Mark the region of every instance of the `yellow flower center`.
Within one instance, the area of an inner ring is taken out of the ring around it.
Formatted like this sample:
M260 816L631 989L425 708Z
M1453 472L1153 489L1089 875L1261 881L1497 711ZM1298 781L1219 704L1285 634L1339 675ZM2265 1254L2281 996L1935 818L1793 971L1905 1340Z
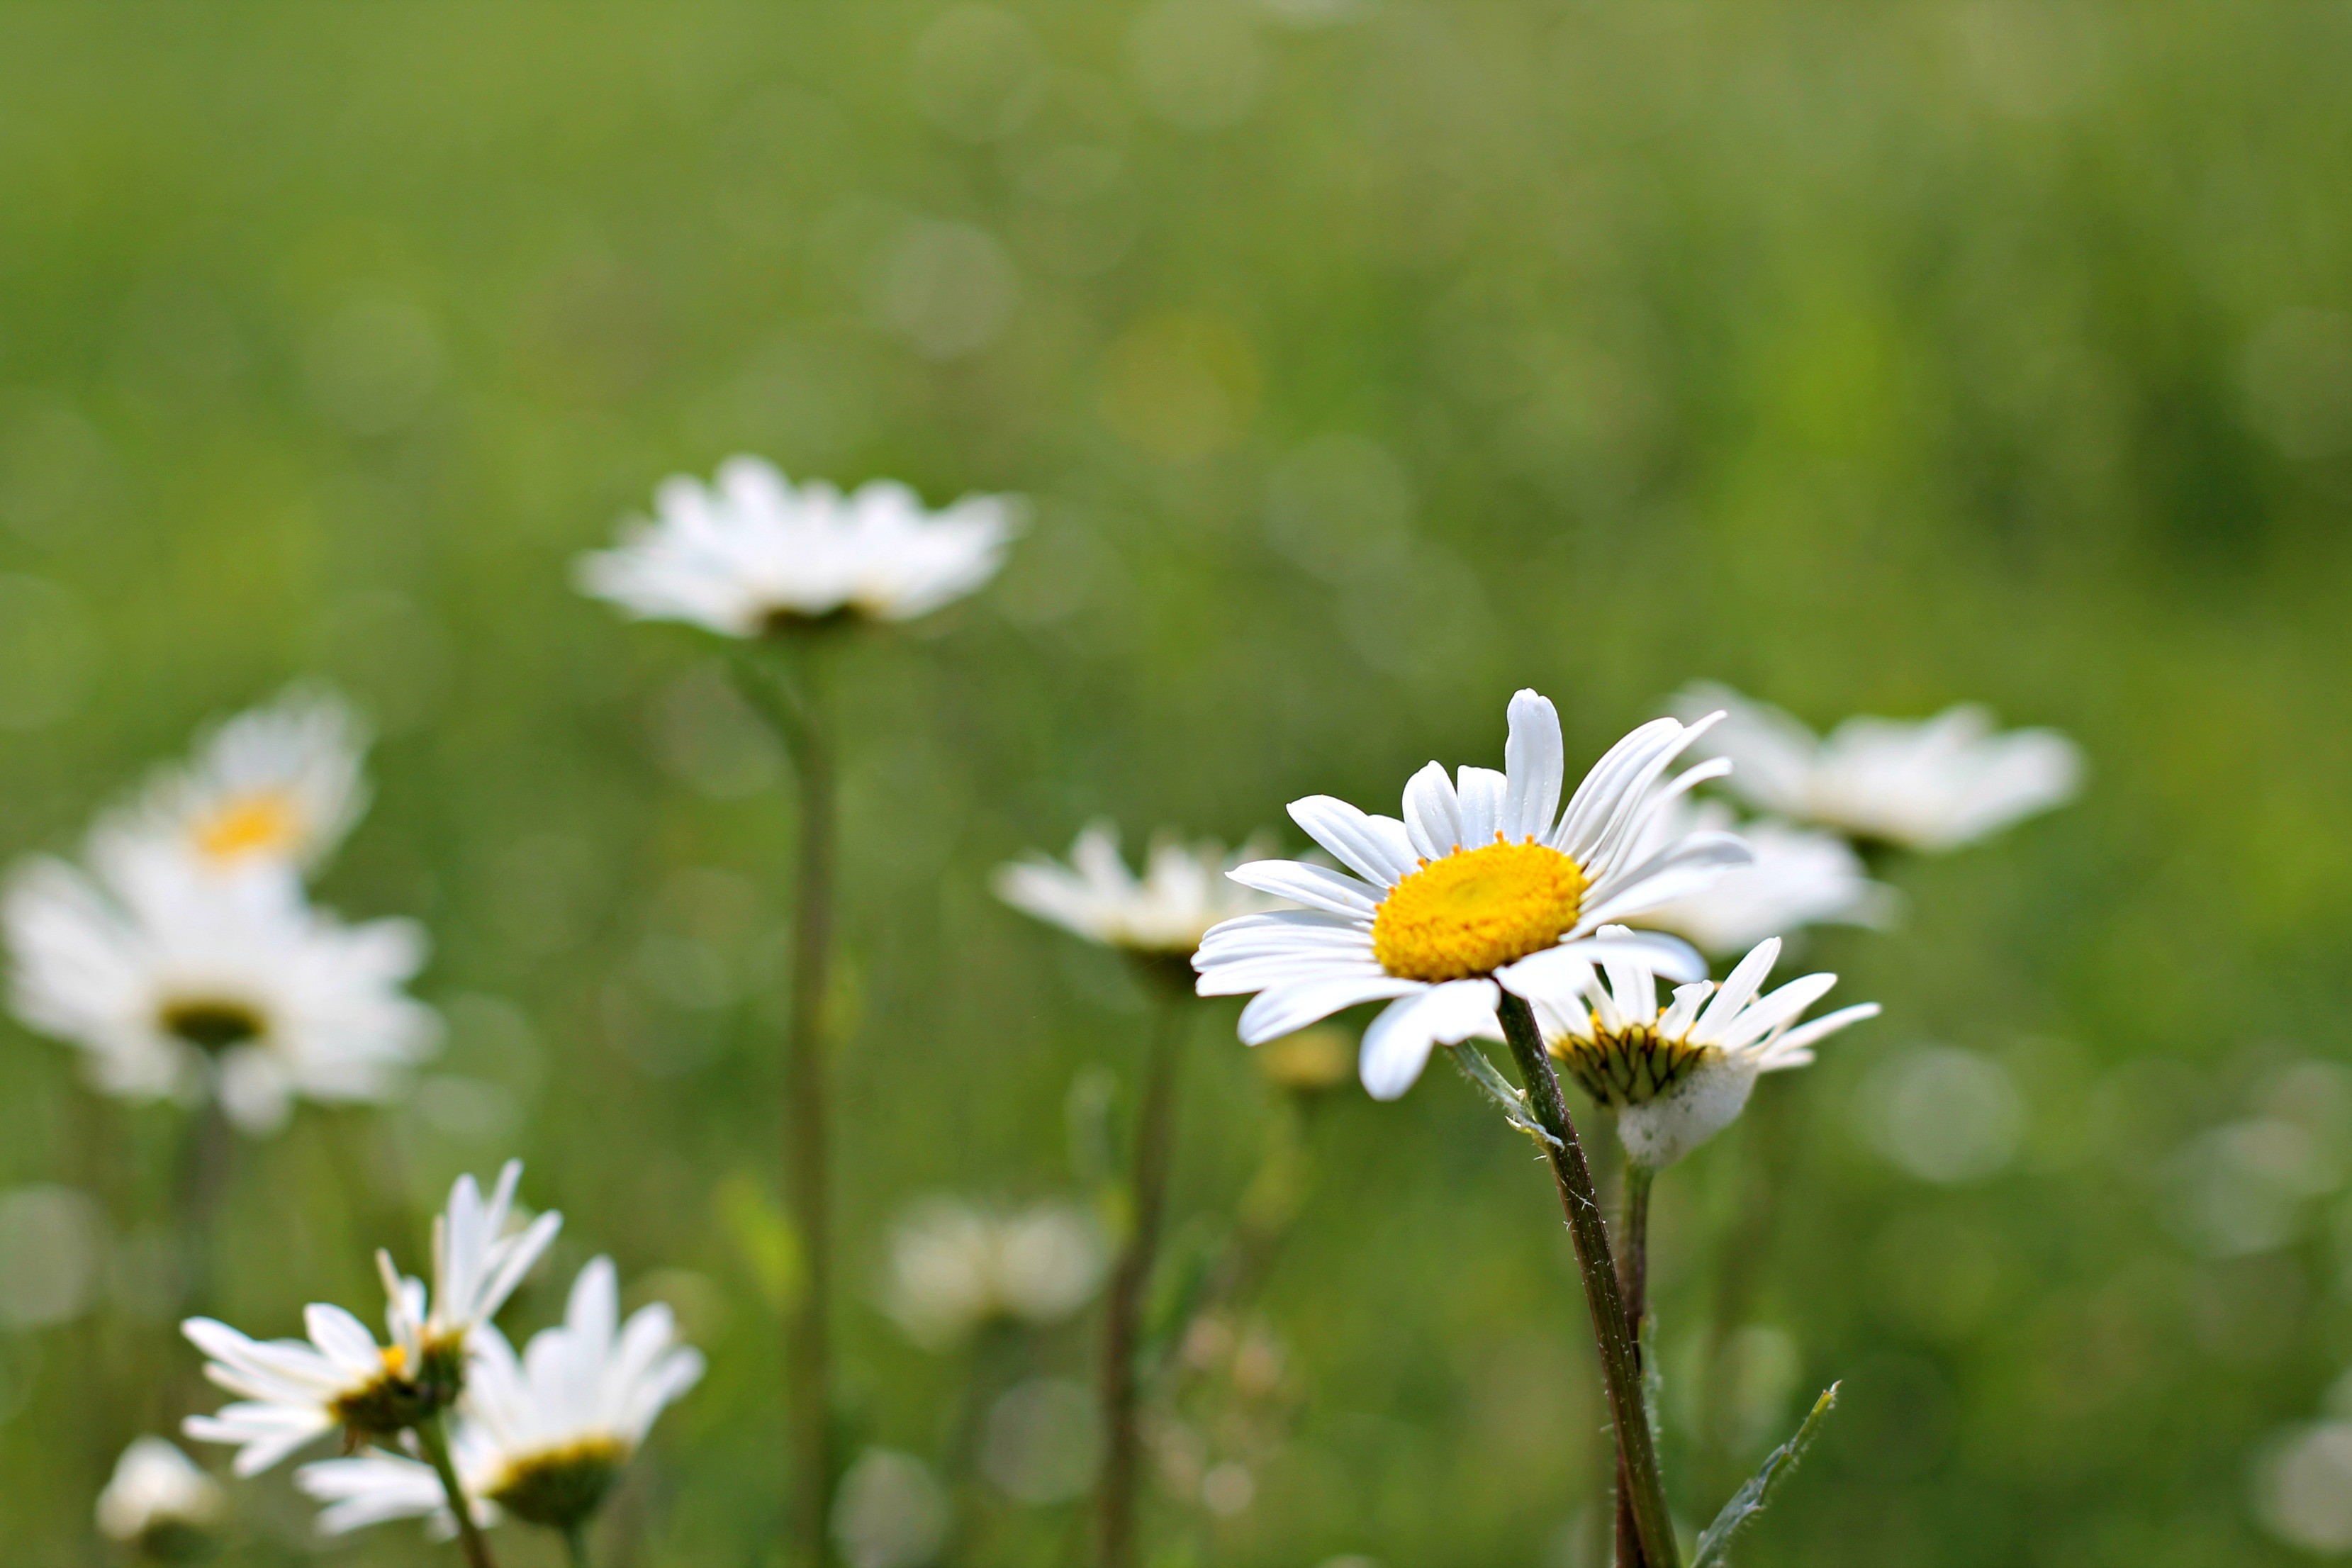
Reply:
M1587 881L1576 861L1554 848L1531 842L1509 843L1498 836L1496 843L1425 861L1396 885L1376 909L1372 932L1375 957L1391 974L1433 983L1480 975L1553 944L1576 923Z
M1717 1047L1691 1045L1686 1038L1664 1039L1652 1026L1635 1026L1616 1033L1599 1029L1596 1023L1591 1041L1566 1035L1548 1042L1550 1052L1597 1103L1613 1110L1645 1103L1681 1083Z
M231 860L250 855L284 853L295 847L302 835L301 815L294 802L279 791L266 791L232 799L195 828L194 837L200 850L215 859Z

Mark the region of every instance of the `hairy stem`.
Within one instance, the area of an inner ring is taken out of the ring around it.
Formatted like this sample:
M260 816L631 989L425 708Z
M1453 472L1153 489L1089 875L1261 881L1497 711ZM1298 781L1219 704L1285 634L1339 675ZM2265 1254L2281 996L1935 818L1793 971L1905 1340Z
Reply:
M1131 1176L1131 1228L1115 1268L1107 1301L1100 1397L1107 1447L1097 1500L1097 1568L1131 1568L1137 1559L1136 1515L1141 1457L1139 1359L1141 1318L1159 1242L1176 1118L1178 1080L1185 1012L1181 999L1162 1002L1146 1064Z
M1591 1171L1531 1010L1524 999L1504 991L1497 1012L1537 1120L1552 1141L1548 1150L1570 1233L1594 1331L1612 1421L1637 1537L1647 1568L1679 1568L1678 1552L1665 1501L1647 1415L1638 1359Z
M1655 1172L1630 1160L1625 1163L1617 1270L1625 1315L1633 1333L1637 1370L1643 1353L1642 1333L1646 1314L1646 1246L1651 1192ZM1616 1556L1619 1568L1648 1568L1640 1546L1626 1467L1621 1454L1617 1468Z
M495 1568L495 1562L457 1473L451 1457L442 1416L436 1414L413 1427L427 1460L439 1478L449 1508L457 1523L460 1543L469 1568Z
M796 1311L788 1314L785 1349L796 1488L797 1558L807 1568L819 1568L827 1555L826 1512L835 1475L829 1320L831 1260L825 1023L833 930L836 806L833 754L826 736L814 656L801 660L797 690L783 684L775 671L746 662L738 666L739 685L776 730L790 755L799 792L800 828L795 873L790 1010L784 1062L784 1187L803 1258L804 1289Z

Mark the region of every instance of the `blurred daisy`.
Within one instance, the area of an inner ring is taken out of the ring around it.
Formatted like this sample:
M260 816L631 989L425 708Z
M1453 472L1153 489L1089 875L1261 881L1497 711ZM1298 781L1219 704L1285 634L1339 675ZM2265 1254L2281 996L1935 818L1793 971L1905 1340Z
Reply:
M1781 942L1770 938L1748 953L1719 988L1706 981L1677 986L1663 1011L1657 1004L1656 973L1637 958L1604 958L1597 973L1589 964L1573 999L1538 998L1534 1006L1550 1051L1596 1101L1613 1110L1629 1159L1654 1169L1671 1164L1730 1122L1743 1110L1758 1075L1811 1064L1814 1042L1881 1011L1875 1003L1850 1006L1799 1026L1795 1020L1835 984L1834 974L1811 973L1759 996L1760 985L1779 956Z
M1140 879L1129 871L1119 853L1117 830L1098 822L1079 833L1066 866L1040 854L1000 868L994 880L997 892L1006 903L1093 942L1143 953L1189 957L1210 928L1229 918L1288 907L1285 900L1251 890L1229 879L1227 873L1240 864L1261 858L1269 847L1255 840L1231 858L1213 841L1187 846L1168 834L1153 839Z
M1832 833L1756 818L1736 828L1755 856L1751 865L1727 869L1709 888L1657 906L1638 917L1638 925L1685 936L1707 953L1742 952L1768 936L1789 936L1805 926L1822 924L1885 925L1895 914L1895 889L1869 879L1861 858L1844 839ZM1652 838L1661 846L1695 832L1731 831L1736 826L1730 808L1718 802L1691 803L1684 799L1655 817Z
M583 556L576 570L579 587L639 618L683 620L730 637L751 637L845 614L894 622L921 616L976 590L996 573L1014 531L1015 503L1008 497L972 495L932 514L911 489L893 481L875 480L846 495L821 480L793 486L772 464L740 456L721 465L713 487L682 475L665 481L656 492L656 518L633 523L616 548Z
M1724 709L1729 715L1710 742L1712 751L1737 763L1730 787L1760 808L1854 836L1932 853L1955 848L2073 799L2083 772L2080 751L2071 740L2051 729L2022 730L1996 734L1991 712L1979 705L1958 705L1929 720L1907 721L1864 716L1849 719L1823 740L1786 712L1717 685L1693 687L1675 704L1681 712Z
M365 724L347 704L325 687L301 683L269 705L238 715L201 738L193 760L161 771L135 802L101 818L96 836L101 840L127 836L177 844L204 866L229 871L267 865L299 872L314 869L338 846L367 807L369 790L361 766L370 740Z
M132 1099L214 1095L239 1130L259 1136L282 1127L295 1096L332 1102L387 1100L403 1089L404 1069L428 1054L440 1037L438 1015L401 990L425 961L424 931L405 919L347 925L303 903L299 889L270 875L209 876L173 846L121 837L100 846L97 876L44 857L18 868L0 908L11 951L12 1007L26 1025L82 1047L92 1080L105 1092Z
M226 1500L220 1486L168 1440L148 1435L134 1440L121 1455L109 1482L96 1500L96 1521L101 1533L153 1559L169 1562L196 1556L226 1521Z
M943 1198L924 1205L898 1226L892 1236L884 1298L886 1310L915 1342L934 1350L950 1347L987 1322L1010 1321L1045 1326L1068 1318L1095 1295L1107 1269L1107 1251L1099 1228L1087 1214L1065 1204L1041 1204L1013 1214L998 1214Z
M240 1477L260 1473L318 1436L341 1428L349 1442L389 1436L446 1410L464 1385L476 1337L551 1242L562 1223L556 1213L541 1215L517 1231L508 1228L521 1163L509 1161L488 1202L470 1175L460 1176L434 1230L435 1291L430 1300L422 1280L400 1278L386 1252L376 1258L386 1290L389 1344L380 1346L362 1321L341 1307L314 1303L304 1310L308 1341L257 1342L215 1319L191 1318L181 1325L187 1338L209 1357L205 1371L214 1384L244 1398L212 1415L190 1416L182 1428L190 1438L239 1446L234 1468Z
M1728 763L1706 763L1667 781L1669 765L1712 721L1654 721L1626 736L1595 765L1561 812L1565 750L1554 705L1530 689L1510 701L1505 772L1464 766L1454 779L1433 762L1406 784L1402 820L1369 815L1327 795L1293 802L1292 818L1349 871L1289 861L1257 861L1230 873L1241 884L1308 906L1305 910L1243 915L1210 931L1194 959L1202 995L1256 994L1239 1021L1242 1039L1255 1046L1356 1004L1390 1001L1362 1037L1359 1076L1376 1099L1398 1097L1416 1079L1433 1047L1496 1031L1497 984L1528 998L1575 982L1584 955L1609 946L1667 973L1696 979L1706 972L1696 953L1672 936L1625 933L1592 941L1596 929L1704 889L1726 868L1748 862L1747 847L1725 833L1696 833L1640 855L1654 816L1690 787L1727 770Z
M669 1308L649 1304L621 1323L614 1268L601 1257L583 1268L571 1291L564 1323L534 1335L520 1359L494 1327L479 1331L452 1451L466 1494L478 1501L478 1521L488 1524L503 1513L562 1531L579 1527L599 1508L660 1412L698 1382L705 1365L698 1351L678 1345ZM303 1491L331 1504L320 1516L319 1529L331 1534L401 1517L430 1517L443 1536L455 1531L438 1479L427 1466L411 1458L382 1452L307 1465L296 1476Z

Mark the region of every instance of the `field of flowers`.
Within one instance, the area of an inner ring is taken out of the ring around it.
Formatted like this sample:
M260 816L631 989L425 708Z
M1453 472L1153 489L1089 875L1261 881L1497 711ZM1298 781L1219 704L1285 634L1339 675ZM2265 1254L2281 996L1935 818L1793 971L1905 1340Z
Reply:
M686 1568L1394 1568L1488 1562L1556 1568L2207 1568L2352 1554L2352 17L1977 2L1904 11L1344 0L890 3L774 8L15 8L0 40L0 1530L11 1568L168 1562Z

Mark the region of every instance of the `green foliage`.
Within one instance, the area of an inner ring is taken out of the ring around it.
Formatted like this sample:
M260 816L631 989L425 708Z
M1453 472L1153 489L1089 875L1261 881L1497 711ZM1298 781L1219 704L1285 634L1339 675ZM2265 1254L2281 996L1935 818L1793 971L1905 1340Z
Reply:
M1833 1384L1819 1396L1796 1433L1769 1455L1756 1472L1724 1507L1699 1539L1691 1568L1728 1568L1730 1544L1735 1535L1765 1510L1815 1439L1823 1420L1835 1405L1839 1385Z

